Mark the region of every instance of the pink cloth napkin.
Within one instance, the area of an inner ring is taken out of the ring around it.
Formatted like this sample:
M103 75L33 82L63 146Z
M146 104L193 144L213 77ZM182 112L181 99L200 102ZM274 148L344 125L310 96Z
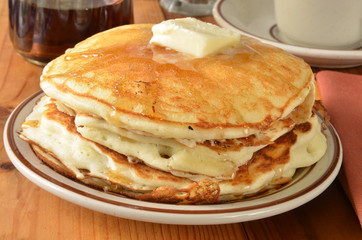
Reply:
M341 181L352 203L362 226L362 75L358 75L329 71L322 71L317 73L316 77L323 103L327 110L330 116L330 121L336 129L341 139L343 148L343 161L341 174L342 178Z

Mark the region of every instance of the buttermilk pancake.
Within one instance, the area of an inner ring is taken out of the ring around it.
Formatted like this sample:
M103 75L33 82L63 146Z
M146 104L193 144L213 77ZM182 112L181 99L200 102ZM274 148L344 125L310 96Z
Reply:
M309 118L314 100L314 78L309 66L302 60L292 56L282 50L267 46L249 38L242 37L238 43L219 52L202 58L193 58L172 49L149 43L153 35L151 25L129 25L110 30L96 35L80 43L47 65L41 78L41 87L47 95L60 101L78 112L82 112L98 116L115 126L135 131L141 131L154 136L165 138L190 139L200 141L208 139L227 139L245 137L255 134L261 134L279 120L290 119L294 122L304 122ZM297 115L293 110L298 107L300 108Z
M38 156L56 170L68 176L104 189L139 199L160 202L185 203L211 203L239 199L282 184L291 180L297 168L310 166L320 159L326 151L326 141L317 118L312 109L314 102L314 78L310 67L302 60L276 48L237 34L225 29L190 18L165 21L158 25L144 24L118 27L90 37L51 62L44 68L40 84L46 95L38 103L24 123L20 137L30 143Z
M248 163L240 167L232 180L225 180L219 181L208 178L202 178L196 182L184 177L177 177L170 173L155 169L139 162L129 161L126 155L120 154L90 140L85 138L78 132L74 123L74 117L59 110L54 99L44 96L38 102L33 111L22 125L22 131L20 137L31 144L36 154L46 163L57 171L67 176L78 179L88 184L113 192L118 193L138 199L151 201L188 204L193 203L213 203L240 199L277 186L290 181L297 168L308 166L314 163L323 156L326 148L324 135L320 132L320 125L315 114L305 123L297 125L292 130L276 140L275 142L256 152Z

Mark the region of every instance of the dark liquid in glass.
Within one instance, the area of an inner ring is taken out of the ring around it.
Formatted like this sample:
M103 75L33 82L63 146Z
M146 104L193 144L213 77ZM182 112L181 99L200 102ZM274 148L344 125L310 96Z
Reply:
M77 43L94 34L116 26L133 23L133 5L132 0L121 0L115 1L111 4L98 7L82 9L60 9L36 6L35 1L13 0L9 0L9 23L10 37L17 52L30 61L39 64L43 65L58 56L64 53L66 49L72 47Z

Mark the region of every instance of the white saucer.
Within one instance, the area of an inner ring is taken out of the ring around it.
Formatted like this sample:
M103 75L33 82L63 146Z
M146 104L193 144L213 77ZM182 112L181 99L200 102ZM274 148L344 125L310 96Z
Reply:
M14 166L26 177L34 183L42 188L59 197L84 207L107 214L130 219L157 223L194 225L221 224L248 221L268 217L288 211L308 202L319 195L332 183L340 169L342 161L342 146L334 127L328 124L326 132L328 146L326 154L314 165L307 168L299 169L291 182L279 189L251 198L230 203L205 205L180 205L155 203L136 200L114 194L107 193L90 187L59 174L44 164L34 153L27 142L20 139L18 135L24 120L32 110L38 99L45 94L38 92L27 99L14 110L8 119L4 129L4 145L7 153Z
M265 43L281 48L293 54L302 58L312 66L332 68L342 68L362 65L362 41L360 48L353 50L332 50L312 48L293 45L289 43L283 42L281 37L278 37L274 12L273 0L218 0L213 9L213 15L217 23L226 28L236 31L240 33L260 40Z

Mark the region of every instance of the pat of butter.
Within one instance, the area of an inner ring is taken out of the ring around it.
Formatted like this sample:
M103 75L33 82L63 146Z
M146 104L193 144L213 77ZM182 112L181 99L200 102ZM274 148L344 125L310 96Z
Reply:
M165 21L153 26L152 30L153 32L153 36L150 41L150 43L168 47L183 53L189 54L195 57L203 57L215 53L224 48L232 45L240 41L240 35L234 32L209 23L203 22L194 18L189 17Z

